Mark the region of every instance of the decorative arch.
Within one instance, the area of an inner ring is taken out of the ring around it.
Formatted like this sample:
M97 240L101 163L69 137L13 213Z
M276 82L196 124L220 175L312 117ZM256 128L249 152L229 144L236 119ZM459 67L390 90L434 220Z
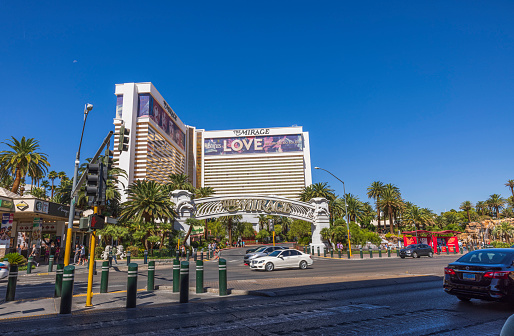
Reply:
M185 190L176 190L172 192L172 200L176 207L177 216L175 224L175 229L181 229L186 230L190 227L184 222L189 218L203 219L216 218L223 216L240 215L258 215L262 214L283 216L306 221L311 223L312 239L311 246L318 247L322 250L326 247L321 238L321 230L326 227L329 228L329 213L328 200L321 198L313 198L308 203L277 196L259 195L232 195L218 196L196 199L192 199L193 194Z

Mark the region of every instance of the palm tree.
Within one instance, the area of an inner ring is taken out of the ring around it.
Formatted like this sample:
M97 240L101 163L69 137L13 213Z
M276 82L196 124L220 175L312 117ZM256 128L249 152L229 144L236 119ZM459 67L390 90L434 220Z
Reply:
M399 199L398 194L394 189L390 188L385 188L381 195L381 198L379 202L379 206L386 212L389 217L389 223L390 233L394 233L394 226L393 217L394 209L399 207L400 203Z
M228 236L229 242L229 246L232 246L232 236L233 224L236 223L236 224L242 219L242 215L234 215L230 216L222 216L218 219L226 229Z
M197 189L196 188L195 197L198 198L203 198L208 197L214 194L214 189L211 187L202 187ZM208 219L205 219L204 230L204 238L207 239L208 231Z
M475 206L469 201L465 201L460 205L460 209L467 212L468 222L471 222L470 214L469 211Z
M258 216L259 230L263 230L265 225L268 225L268 217L265 215L261 215L263 214L259 215Z
M513 198L514 196L514 180L512 179L510 180L508 180L506 184L505 182L505 186L509 187L511 191Z
M195 190L193 186L189 181L189 179L188 175L184 174L170 174L168 177L170 181L167 185L169 192L170 193L175 190L185 190L189 191L193 193L195 192Z
M362 217L364 208L362 202L360 202L358 198L352 194L351 193L347 193L346 195L347 211L348 222L354 221L355 222L360 221L361 217Z
M39 142L32 138L26 139L24 136L20 141L12 137L9 143L5 142L2 142L12 149L10 150L0 152L0 175L12 175L15 177L11 192L17 193L22 179L29 172L34 176L36 172L46 172L50 164L48 163L46 154L37 152L39 149Z
M304 189L300 195L300 200L304 202L309 202L313 198L320 198L318 197L324 198L330 201L336 198L334 190L329 187L327 182L322 183L316 183L306 187Z
M381 230L380 223L380 213L381 211L379 206L379 202L380 196L382 192L384 189L384 184L380 181L375 181L371 183L371 184L367 189L367 197L375 200L376 207L376 211L378 224L378 230ZM385 229L385 224L384 227Z
M166 187L153 181L147 180L137 180L131 184L127 190L128 200L122 204L121 216L119 220L126 223L131 222L154 226L157 219L165 222L171 219L176 215L173 209L173 204L168 196L168 192ZM147 232L142 239L145 246L148 250L147 240L151 233Z
M65 180L67 177L66 173L62 171L58 173L57 172L57 176L60 180L60 183L62 183L64 178Z
M51 198L53 198L54 194L54 181L57 177L58 179L58 173L54 171L50 171L47 176L51 181Z
M45 198L46 200L46 194L47 188L51 187L50 186L50 183L46 180L44 180L41 184L42 189L44 190Z
M30 192L30 194L36 198L42 199L46 199L46 192L44 188L33 187Z
M330 221L330 223L333 223L335 219L346 216L346 209L344 201L344 199L339 197L337 197L334 199L329 201Z
M496 218L499 219L499 210L503 207L505 203L505 199L502 198L501 195L497 194L492 194L486 202L491 208L495 210L496 214Z
M476 212L481 215L484 215L484 211L487 207L486 203L483 201L478 201L475 206Z

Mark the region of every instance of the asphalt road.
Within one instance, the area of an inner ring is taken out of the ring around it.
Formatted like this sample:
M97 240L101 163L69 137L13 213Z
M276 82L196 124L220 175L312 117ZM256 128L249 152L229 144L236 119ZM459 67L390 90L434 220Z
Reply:
M298 288L296 293L278 293L277 297L242 296L209 299L183 304L170 304L155 307L141 307L129 310L119 309L103 312L89 311L71 316L47 317L0 322L1 335L31 335L72 333L76 336L97 333L109 335L243 335L394 335L482 336L498 335L504 322L514 310L505 304L473 300L464 304L441 290L441 280L426 280L422 276L419 283L371 287L351 290L334 290L327 286L323 292L309 293L307 288Z
M227 259L228 280L268 279L273 278L304 278L327 277L342 275L366 279L371 279L385 276L389 277L410 274L443 276L443 267L456 259L460 255L438 256L433 258L423 257L417 259L385 258L387 257L361 260L333 260L315 257L313 266L306 270L292 269L267 272L250 270L248 266L243 265L242 261L245 249L232 249L223 251L221 257ZM16 299L31 299L47 297L52 297L54 292L55 274L46 275L19 276L16 291ZM126 266L122 271L117 267L112 267L109 274L109 291L126 290L127 280ZM156 272L155 285L172 286L172 268L170 264L156 266ZM84 294L87 290L87 275L85 266L79 266L76 273L74 287L74 294ZM205 282L218 280L218 261L204 261L204 276ZM147 280L147 270L139 271L138 282L138 288L145 288ZM99 293L101 268L97 267L98 272L94 279L93 291ZM195 269L194 262L190 262L190 282L193 287L196 279L194 275ZM0 281L0 298L5 297L6 279ZM123 260L119 265L127 265Z

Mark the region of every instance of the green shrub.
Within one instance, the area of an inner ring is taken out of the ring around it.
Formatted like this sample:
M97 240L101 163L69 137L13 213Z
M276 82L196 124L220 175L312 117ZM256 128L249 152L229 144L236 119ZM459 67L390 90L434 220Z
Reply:
M493 247L498 248L508 248L512 245L504 242L498 241L494 241L491 243Z
M298 244L301 245L306 245L310 244L311 238L309 237L303 237L299 239Z
M127 252L130 251L131 253L131 257L138 257L139 255L139 248L135 246L128 246L126 250Z
M100 259L104 250L104 248L99 246L98 245L95 249L95 259Z
M10 265L24 265L27 263L27 259L21 255L17 253L10 253L5 255L5 258L7 258Z

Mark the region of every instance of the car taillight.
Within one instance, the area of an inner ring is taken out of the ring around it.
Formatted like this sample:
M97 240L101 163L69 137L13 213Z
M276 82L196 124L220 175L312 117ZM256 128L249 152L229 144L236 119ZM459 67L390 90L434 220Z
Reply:
M445 274L454 275L456 274L454 270L455 269L453 269L449 267L445 267L444 270Z
M484 278L499 279L508 279L509 277L510 272L500 271L502 272L487 272L484 274Z
M7 266L5 265L0 265L0 269L7 269Z

